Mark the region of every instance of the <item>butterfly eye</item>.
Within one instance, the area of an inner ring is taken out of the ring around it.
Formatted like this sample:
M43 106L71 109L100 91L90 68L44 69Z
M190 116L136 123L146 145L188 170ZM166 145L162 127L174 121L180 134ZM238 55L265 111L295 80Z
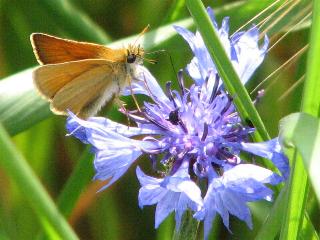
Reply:
M129 54L127 57L127 63L134 63L136 59L136 55L134 54Z

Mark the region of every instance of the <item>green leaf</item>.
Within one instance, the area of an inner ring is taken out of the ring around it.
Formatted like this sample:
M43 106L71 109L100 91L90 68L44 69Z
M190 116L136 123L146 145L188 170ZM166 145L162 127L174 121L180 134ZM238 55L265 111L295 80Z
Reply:
M319 236L318 236L317 232L312 224L310 224L311 220L310 220L308 215L305 214L302 225L300 235L299 234L300 239L306 239L315 240L319 240Z
M50 112L49 107L47 102L43 100L35 90L32 81L32 73L33 69L29 69L13 75L0 81L0 120L10 134L13 135L18 133L26 129L49 116Z
M185 4L185 0L174 0L172 4L171 5L170 9L169 9L167 14L163 21L165 23L176 21L180 16L182 12L184 9Z
M62 239L78 239L72 229L62 215L61 215L50 197L24 158L16 149L13 143L11 142L10 137L1 124L0 125L0 163L2 167L20 188L20 190L24 195L26 199L35 211L42 223L45 223L49 225L45 230L54 229L59 234Z
M172 214L168 216L159 227L157 231L157 233L156 240L167 240L172 239L172 234L174 230L175 226L174 218L173 214Z
M277 197L276 201L274 203L268 216L263 223L256 236L255 239L256 240L275 239L276 235L278 234L285 208L284 209L285 204L287 191L288 187L286 186L285 186Z
M319 117L320 103L320 96L318 92L320 85L320 70L319 68L320 60L318 56L320 52L320 44L319 40L320 36L320 0L315 0L313 3L313 16L310 40L310 47L308 53L306 78L302 101L302 111L313 115L314 117L304 114L297 114L291 115L281 121L280 125L282 142L284 146L295 146L300 155L296 158L292 167L292 179L291 184L292 189L289 193L288 204L286 211L286 218L282 227L281 235L281 239L294 239L299 236L302 231L302 226L306 205L306 201L309 191L307 173L319 201L320 200L319 181L314 172L319 165L319 161L317 161L315 156L320 156L319 139L319 125L318 121L315 117Z
M92 161L93 155L90 151L88 146L78 161L77 164L68 180L64 186L58 198L57 205L62 215L69 217L79 198L81 194L93 177L94 174L93 169L93 165ZM42 232L37 239L46 239L44 234Z
M309 178L312 184L319 202L320 202L320 177L319 173L320 165L320 123L319 119L305 113L295 113L283 118L280 122L280 133L279 137L281 145L285 148L290 148L295 147L301 155L303 159L304 166L307 171L309 175Z

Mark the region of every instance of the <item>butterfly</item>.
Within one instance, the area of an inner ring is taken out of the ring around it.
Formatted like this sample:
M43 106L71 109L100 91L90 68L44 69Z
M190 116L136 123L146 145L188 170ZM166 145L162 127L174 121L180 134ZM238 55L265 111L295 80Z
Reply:
M114 49L101 45L92 43L75 41L61 38L42 33L32 33L30 38L34 53L41 66L35 69L33 73L34 84L42 96L50 102L50 108L53 113L61 115L66 115L68 110L84 119L94 115L100 110L102 106L114 99L120 103L119 96L122 90L127 86L131 84L131 80L136 77L136 66L143 63L144 49L138 45L133 44L122 48ZM140 35L144 33L147 29L146 27Z

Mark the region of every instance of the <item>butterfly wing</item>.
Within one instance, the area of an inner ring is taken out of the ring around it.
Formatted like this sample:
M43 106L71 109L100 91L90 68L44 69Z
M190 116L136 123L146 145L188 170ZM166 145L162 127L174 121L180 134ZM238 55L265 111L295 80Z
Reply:
M35 55L37 59L40 64L54 64L87 59L104 59L109 61L118 62L126 62L126 50L123 48L117 49L113 49L106 47L102 45L84 42L72 41L73 40L64 39L49 35L41 33L33 33L30 37L31 42Z
M104 103L111 100L113 96L118 94L126 83L126 76L125 65L121 63L115 63L104 60L94 59L89 59L87 60L76 61L58 64L51 64L42 66L34 71L34 82L40 93L46 97L51 103L51 110L57 114L65 114L68 109L81 117L85 118L94 114L99 110Z
M104 60L82 60L78 61L70 62L58 64L51 64L39 67L33 71L33 76L34 84L39 91L42 96L48 100L52 100L52 99L57 92L67 84L77 77L92 69L96 68L102 65L105 65L106 61Z

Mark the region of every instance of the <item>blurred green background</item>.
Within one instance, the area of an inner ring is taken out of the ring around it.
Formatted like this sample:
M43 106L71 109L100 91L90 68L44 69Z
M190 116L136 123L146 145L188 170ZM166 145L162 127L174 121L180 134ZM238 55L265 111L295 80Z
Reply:
M138 33L150 23L150 34L162 26L168 25L161 33L165 36L168 31L172 31L171 25L176 21L189 18L189 13L183 1L155 0L110 1L106 0L71 0L67 1L33 0L0 0L0 77L5 78L18 72L37 65L29 40L30 33L41 32L77 40L106 44ZM293 90L287 91L305 74L305 53L290 61L289 65L277 72L274 71L307 44L309 27L308 18L300 24L296 24L310 12L310 1L289 1L291 5L285 5L283 11L278 13L279 4L253 22L268 21L262 27L269 35L272 46L281 36L288 33L268 54L265 61L248 84L248 89L251 90L264 79L275 72L263 87L266 93L257 106L264 122L272 137L277 136L279 119L289 113L299 111L302 83ZM161 225L159 231L154 230L154 207L146 207L142 211L138 206L137 200L139 185L135 175L134 165L122 178L105 191L96 194L102 183L88 181L68 217L69 222L81 239L170 239L174 225L172 216ZM65 136L65 117L53 115L47 111L32 114L41 116L37 121L27 124L33 126L22 132L17 131L11 137L53 199L57 199L77 163L85 150L85 146L74 138ZM0 239L34 239L39 236L40 222L20 190L23 186L13 183L7 173L0 169ZM218 23L225 16L230 16L231 33L240 27L274 1L220 1L203 1L205 5L216 9ZM169 52L176 70L184 67L191 60L191 54L187 45L178 35L164 40L160 44L148 42L147 52L164 49ZM174 70L167 54L155 54L151 57L160 61L155 65L145 64L164 87L165 81L175 81ZM220 239L248 239L254 235L254 231L250 232L243 223L232 219L233 236L223 228L215 230ZM255 229L261 223L270 204L260 203L254 206ZM114 107L108 105L100 115L105 115L118 121L126 122L126 118L118 113ZM141 159L137 162L145 169L150 168L149 160ZM93 177L94 172L90 164L84 178ZM267 18L273 12L277 13L272 18ZM29 105L21 111L28 111ZM17 91L21 86L16 84ZM255 98L256 92L251 97Z

